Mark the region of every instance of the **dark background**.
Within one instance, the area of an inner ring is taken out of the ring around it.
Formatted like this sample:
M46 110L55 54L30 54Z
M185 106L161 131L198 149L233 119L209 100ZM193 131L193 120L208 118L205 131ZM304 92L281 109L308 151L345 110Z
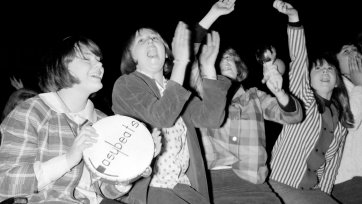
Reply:
M1 111L10 93L15 90L10 84L9 77L13 76L22 80L25 86L37 90L37 73L40 67L40 58L53 42L73 34L81 34L91 38L102 48L104 58L102 62L105 69L105 74L103 79L104 87L93 100L98 108L109 114L110 97L114 81L120 74L119 68L121 52L128 37L137 28L144 26L152 27L159 31L166 41L170 44L178 21L183 21L189 25L190 30L209 10L216 0L193 0L167 1L151 0L123 1L94 1L76 2L59 1L37 2L14 2L1 8L1 33L6 35L2 37L2 52L1 79L1 98L0 105ZM220 17L210 29L219 31L221 38L221 48L230 45L236 49L249 66L250 76L244 83L246 87L257 86L266 91L265 86L260 83L261 78L260 65L256 64L254 56L255 49L258 44L265 41L273 43L277 47L278 56L289 63L286 31L287 17L275 10L272 6L273 0L236 0L235 10L229 15ZM331 1L327 0L311 1L294 0L289 2L298 9L300 18L305 26L309 52L313 52L323 48L328 48L345 39L355 36L357 32L362 30L362 16L361 7L357 5L358 0ZM267 123L267 134L279 134L280 126ZM287 73L285 77L287 82Z

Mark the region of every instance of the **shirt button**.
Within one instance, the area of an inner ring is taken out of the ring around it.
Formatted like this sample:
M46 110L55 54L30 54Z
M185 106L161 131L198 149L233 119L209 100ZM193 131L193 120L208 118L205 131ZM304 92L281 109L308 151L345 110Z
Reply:
M316 149L314 150L317 152L320 150Z
M233 142L237 141L237 137L235 136L233 136L232 139L232 141L235 141Z
M311 171L311 169L309 168L306 169L309 171Z

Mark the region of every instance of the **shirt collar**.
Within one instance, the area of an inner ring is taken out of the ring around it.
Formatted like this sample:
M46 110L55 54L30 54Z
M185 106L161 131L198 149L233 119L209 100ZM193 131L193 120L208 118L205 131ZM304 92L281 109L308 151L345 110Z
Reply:
M84 118L82 119L87 119L93 123L97 121L97 116L95 112L93 103L88 99L87 98L87 103L84 109L78 112L74 113L67 111L67 109L59 97L55 92L48 92L50 93L45 93L39 94L40 97L44 102L46 104L54 111L58 113L64 113L72 118L77 117Z
M318 109L320 113L324 113L325 111L326 106L327 108L331 108L331 104L332 106L333 104L331 100L328 100L322 97L316 93L315 94L315 98L317 102L318 106Z

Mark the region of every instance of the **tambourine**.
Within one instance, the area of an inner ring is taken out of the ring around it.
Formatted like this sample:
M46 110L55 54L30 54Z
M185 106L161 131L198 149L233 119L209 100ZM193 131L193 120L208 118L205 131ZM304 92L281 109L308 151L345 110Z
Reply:
M93 126L99 135L98 140L92 147L88 148L83 151L83 158L86 165L95 178L108 182L115 183L130 183L139 178L142 173L150 166L154 155L154 142L151 134L144 124L137 120L130 117L119 115L113 115L102 119L93 124Z

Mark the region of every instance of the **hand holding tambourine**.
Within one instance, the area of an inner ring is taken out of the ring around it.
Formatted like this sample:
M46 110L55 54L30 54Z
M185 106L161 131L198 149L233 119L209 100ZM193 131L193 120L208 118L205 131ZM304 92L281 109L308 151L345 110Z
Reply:
M150 165L154 156L160 152L161 144L160 131L154 130L152 134L151 134L143 123L130 117L118 115L113 115L102 119L93 124L93 127L98 134L97 142L83 151L83 158L86 165L92 174L96 179L100 179L106 182L115 183L128 184L133 182L142 176L149 176L152 172Z

